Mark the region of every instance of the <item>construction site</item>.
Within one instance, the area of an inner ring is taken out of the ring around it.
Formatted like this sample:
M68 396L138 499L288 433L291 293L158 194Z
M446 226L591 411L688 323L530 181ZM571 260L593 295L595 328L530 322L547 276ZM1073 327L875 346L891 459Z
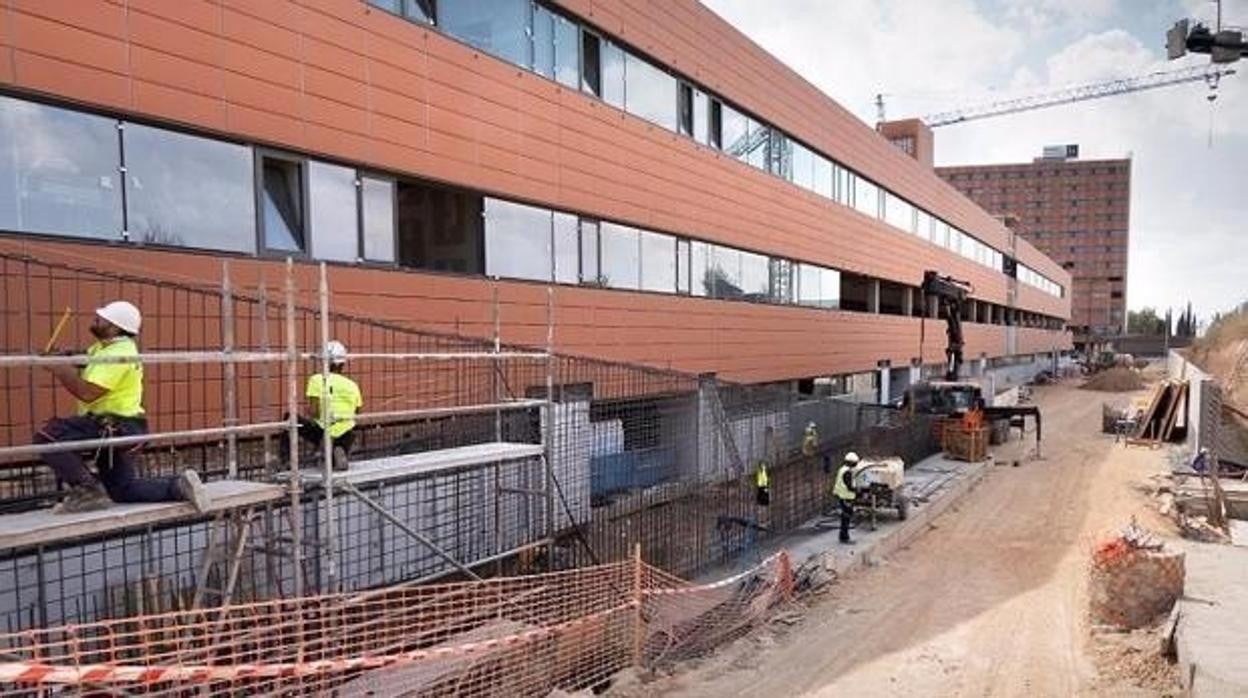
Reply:
M1074 145L1027 164L935 168L933 128L1143 92L1202 87L1211 106L1248 50L1238 29L1179 21L1167 36L1169 58L1211 55L1177 68L904 119L865 124L706 5L694 0L320 0L36 3L0 0L0 694L19 696L293 696L1248 695L1248 633L1227 619L1248 615L1248 300L1211 318L1188 342L1125 335L1134 157L1081 160Z

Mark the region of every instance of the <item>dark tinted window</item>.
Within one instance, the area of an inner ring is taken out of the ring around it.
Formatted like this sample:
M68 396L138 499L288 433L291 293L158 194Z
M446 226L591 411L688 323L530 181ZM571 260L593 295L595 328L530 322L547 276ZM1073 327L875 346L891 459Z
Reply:
M435 187L420 183L402 181L397 184L398 256L401 265L415 268L473 274L483 273L482 196L473 193Z
M597 36L587 32L582 32L581 71L581 86L583 90L596 96L601 96L601 44Z
M263 235L265 249L289 252L300 252L306 250L302 163L296 161L268 156L263 156L261 169L263 182L261 190Z
M0 98L0 228L28 232L62 234L105 239L120 239L122 227L121 183L119 175L120 155L117 132L117 121L9 98Z
M127 124L123 132L127 171L127 193L126 202L131 239L137 242L245 252L256 250L254 168L252 150L247 147L135 124Z

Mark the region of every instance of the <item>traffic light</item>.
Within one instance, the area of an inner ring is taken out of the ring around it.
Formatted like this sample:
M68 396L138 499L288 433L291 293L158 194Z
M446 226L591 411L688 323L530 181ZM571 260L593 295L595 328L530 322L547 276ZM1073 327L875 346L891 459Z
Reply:
M1166 34L1166 40L1167 56L1169 60L1174 60L1180 58L1186 54L1187 50L1187 42L1189 23L1187 19L1183 19L1178 21Z

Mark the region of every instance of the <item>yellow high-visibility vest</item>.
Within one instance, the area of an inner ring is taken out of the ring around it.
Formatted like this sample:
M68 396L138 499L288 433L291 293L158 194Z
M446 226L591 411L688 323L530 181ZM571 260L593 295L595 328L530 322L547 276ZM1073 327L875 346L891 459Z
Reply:
M847 464L842 464L836 473L833 488L833 493L836 498L843 500L851 501L856 498L855 492L845 484L844 477L847 470L851 470L851 466Z
M769 476L765 462L760 462L756 474L756 486L761 489L769 487Z

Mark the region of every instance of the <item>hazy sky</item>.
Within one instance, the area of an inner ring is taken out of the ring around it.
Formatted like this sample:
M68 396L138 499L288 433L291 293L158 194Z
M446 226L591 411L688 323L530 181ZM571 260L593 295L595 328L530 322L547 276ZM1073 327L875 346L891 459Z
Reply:
M875 123L874 95L884 92L888 119L904 118L1083 83L1148 73L1208 61L1208 56L1192 56L1169 64L1165 61L1164 32L1180 17L1213 19L1215 4L1200 0L702 0L707 5L867 123ZM1236 65L1242 74L1225 78L1211 109L1204 83L1193 83L935 129L937 165L1028 162L1047 144L1079 143L1082 158L1133 157L1128 301L1130 308L1178 306L1190 300L1201 317L1248 299L1248 105L1248 61ZM1248 26L1248 0L1224 0L1223 24Z

